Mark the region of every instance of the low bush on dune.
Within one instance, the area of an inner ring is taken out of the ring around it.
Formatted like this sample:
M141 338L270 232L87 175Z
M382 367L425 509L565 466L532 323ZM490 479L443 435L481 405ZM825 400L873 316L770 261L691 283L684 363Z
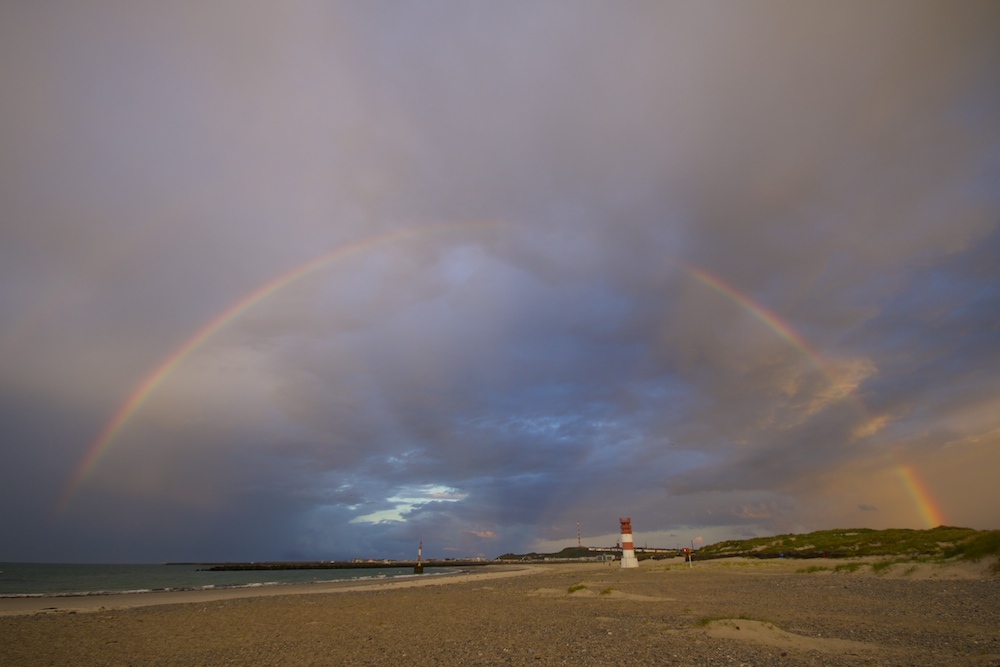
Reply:
M953 557L957 556L963 559L978 562L984 558L995 557L1000 558L1000 529L991 531L982 531L950 546L945 551L945 557Z

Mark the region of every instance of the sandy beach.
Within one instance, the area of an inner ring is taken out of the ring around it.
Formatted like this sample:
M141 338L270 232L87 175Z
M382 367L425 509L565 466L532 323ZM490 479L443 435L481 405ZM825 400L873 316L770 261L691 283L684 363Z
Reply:
M388 583L341 583L304 586L68 598L0 599L0 665L495 665L1000 665L1000 578L990 575L985 564L897 564L875 571L863 560L850 572L845 561L748 561L729 559L687 565L679 561L646 561L636 571L600 564L493 566L458 575L426 577Z

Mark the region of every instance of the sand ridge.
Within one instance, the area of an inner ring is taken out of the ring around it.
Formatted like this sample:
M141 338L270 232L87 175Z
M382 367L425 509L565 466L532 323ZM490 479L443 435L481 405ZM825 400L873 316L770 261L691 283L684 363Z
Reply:
M875 648L874 645L856 641L832 638L810 637L784 631L767 622L747 619L718 619L707 622L704 632L707 637L745 641L750 641L786 649L811 650L836 653L854 653L860 655Z

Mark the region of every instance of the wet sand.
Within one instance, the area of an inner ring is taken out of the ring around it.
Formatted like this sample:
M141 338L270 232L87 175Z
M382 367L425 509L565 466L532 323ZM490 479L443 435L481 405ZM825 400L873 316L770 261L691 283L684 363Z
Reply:
M953 565L899 564L878 572L863 564L854 572L831 570L844 561L726 561L695 562L693 569L677 561L644 562L636 571L596 564L482 568L461 575L420 578L391 583L339 583L276 588L0 601L0 665L605 665L614 664L647 665L1000 665L1000 579L987 573L986 563ZM829 568L808 573L798 571L811 567Z

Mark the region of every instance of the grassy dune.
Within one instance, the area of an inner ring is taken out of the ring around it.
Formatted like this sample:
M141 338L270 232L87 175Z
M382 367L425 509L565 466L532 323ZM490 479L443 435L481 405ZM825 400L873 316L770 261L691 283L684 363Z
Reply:
M824 555L831 558L875 556L922 557L939 559L958 558L977 562L985 558L998 558L996 567L1000 567L1000 530L986 531L947 526L940 526L929 530L896 529L879 530L867 529L836 529L803 534L791 534L721 542L703 547L697 552L700 559L737 556L761 558L776 558L780 556L795 558L815 558Z

